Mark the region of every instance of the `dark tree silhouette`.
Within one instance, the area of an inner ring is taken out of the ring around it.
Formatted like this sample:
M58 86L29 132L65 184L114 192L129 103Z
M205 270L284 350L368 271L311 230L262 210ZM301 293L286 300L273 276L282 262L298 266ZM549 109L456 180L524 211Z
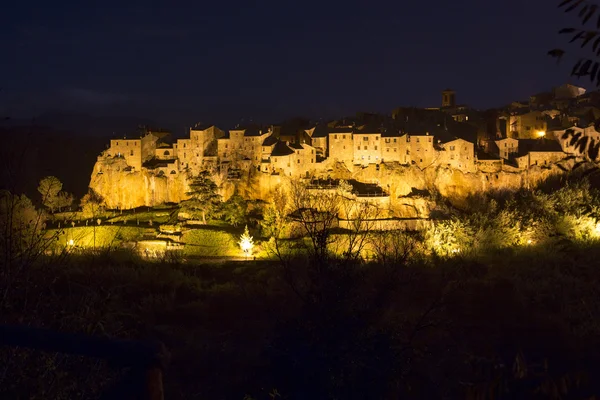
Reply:
M590 0L560 0L558 3L558 8L564 10L566 13L577 14L580 23L580 27L565 27L560 30L558 34L571 36L568 45L577 46L583 52L581 55L573 54L576 60L571 72L571 76L582 77L589 77L590 81L596 86L600 86L600 63L596 57L600 57L600 5ZM567 51L561 48L556 48L549 51L547 55L556 58L559 63L568 53L570 56L573 51Z

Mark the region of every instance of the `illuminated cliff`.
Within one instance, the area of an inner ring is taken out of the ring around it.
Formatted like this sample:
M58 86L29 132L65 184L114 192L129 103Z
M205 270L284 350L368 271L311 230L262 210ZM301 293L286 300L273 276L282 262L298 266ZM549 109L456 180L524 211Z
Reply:
M437 193L459 207L470 196L489 191L514 190L524 187L531 187L553 175L560 174L573 168L575 161L571 159L543 167L532 167L526 170L521 170L506 165L487 171L467 172L449 167L433 167L422 169L415 166L404 166L397 163L388 163L350 170L346 169L343 163L331 163L323 175L335 179L354 179L360 182L375 182L391 196L379 200L393 216L405 218L427 218L436 205L432 194ZM90 187L100 194L105 200L107 207L114 209L156 205L168 202L178 203L186 198L187 184L187 174L167 165L139 171L130 170L123 158L100 156L96 164L91 177ZM250 173L246 173L239 179L232 181L222 179L216 182L225 201L233 192L236 187L239 194L248 199L257 199L268 200L271 192L278 187L284 187L289 178L281 175L274 175L254 171Z

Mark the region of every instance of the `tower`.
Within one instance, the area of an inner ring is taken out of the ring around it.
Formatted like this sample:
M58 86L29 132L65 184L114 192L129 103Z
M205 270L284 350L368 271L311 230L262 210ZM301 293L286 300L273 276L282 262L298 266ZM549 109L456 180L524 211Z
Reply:
M455 102L455 93L454 91L450 89L445 89L447 90L442 91L442 108L447 107L454 107L456 103Z

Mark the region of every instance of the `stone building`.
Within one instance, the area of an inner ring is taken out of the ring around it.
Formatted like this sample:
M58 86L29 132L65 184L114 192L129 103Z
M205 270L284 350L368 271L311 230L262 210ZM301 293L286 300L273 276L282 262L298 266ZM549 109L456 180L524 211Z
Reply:
M512 138L505 138L494 141L496 147L494 153L501 158L506 159L510 159L514 157L518 152L519 145L519 140Z
M465 140L461 138L454 137L448 134L436 136L438 151L439 155L437 159L439 165L448 166L457 169L474 172L475 168L475 148L474 143Z
M362 131L355 131L353 135L353 164L358 165L379 164L381 161L382 149L381 132L371 129L366 128Z
M406 137L394 129L390 129L382 134L382 162L398 162L402 164L408 164L406 153L407 147Z
M514 112L504 118L508 119L506 124L508 131L505 136L517 139L534 139L545 135L547 128L547 119L545 114L541 111L534 110L534 111L527 110L525 111L520 111Z
M433 136L428 132L422 133L414 133L408 134L404 137L407 143L407 159L412 164L416 165L420 168L430 166L433 162L436 155L434 148Z
M328 157L335 161L349 161L354 159L354 154L353 150L354 146L353 135L354 129L350 127L345 127L341 128L329 128L328 135Z
M232 164L233 167L237 167L237 164L243 159L244 134L245 130L231 130L222 137L217 139L217 154L221 163L227 163Z
M557 141L541 137L538 139L521 139L518 144L519 150L515 158L516 163L520 169L526 169L533 166L546 166L564 159L567 155L562 150L561 146Z
M328 128L321 124L316 125L316 126L305 131L310 138L310 143L312 147L314 147L318 157L323 159L327 158L329 154L328 149Z

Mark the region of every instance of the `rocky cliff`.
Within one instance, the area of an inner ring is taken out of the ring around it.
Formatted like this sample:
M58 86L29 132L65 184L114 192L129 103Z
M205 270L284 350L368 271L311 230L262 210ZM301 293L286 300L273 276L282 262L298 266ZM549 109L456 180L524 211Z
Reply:
M159 175L157 171L143 169L142 171L130 171L123 158L100 157L94 166L89 187L102 196L108 208L115 209L122 208L126 209L144 206L150 206L170 202L178 203L186 198L185 194L188 189L186 176L181 173Z
M493 172L467 172L447 167L426 168L422 170L414 166L405 166L393 163L354 168L346 168L343 163L330 164L321 175L328 176L334 179L354 179L361 182L375 182L391 195L384 203L393 216L405 218L427 218L436 205L432 194L437 193L446 198L456 206L464 205L470 196L487 191L514 190L524 187L533 187L538 183L554 175L559 175L574 168L575 161L571 159L545 167L533 167L526 171L506 166ZM122 158L99 157L92 174L90 186L102 196L109 208L129 208L155 205L167 202L180 202L186 198L187 184L187 174L179 172L172 174L161 174L156 170L129 171L125 162ZM239 180L229 181L222 179L216 181L225 200L233 194L235 190L245 198L267 200L271 192L277 187L283 187L289 178L256 172L243 175Z

